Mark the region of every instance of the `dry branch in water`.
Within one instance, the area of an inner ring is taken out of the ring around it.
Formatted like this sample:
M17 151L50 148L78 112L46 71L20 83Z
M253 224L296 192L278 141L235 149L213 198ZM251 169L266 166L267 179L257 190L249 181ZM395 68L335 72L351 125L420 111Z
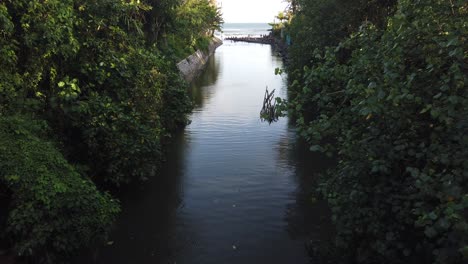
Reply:
M260 113L260 117L262 121L266 121L270 124L278 120L278 116L276 106L276 101L274 101L274 94L275 90L271 91L271 93L269 93L268 88L267 86L266 89L262 109Z

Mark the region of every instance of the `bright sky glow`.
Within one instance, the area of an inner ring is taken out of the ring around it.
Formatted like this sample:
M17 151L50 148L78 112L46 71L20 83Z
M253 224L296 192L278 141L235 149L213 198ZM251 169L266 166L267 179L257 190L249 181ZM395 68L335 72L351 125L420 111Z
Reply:
M266 23L273 22L274 18L279 12L284 10L287 4L282 0L218 0L218 3L221 4L224 21L227 23Z

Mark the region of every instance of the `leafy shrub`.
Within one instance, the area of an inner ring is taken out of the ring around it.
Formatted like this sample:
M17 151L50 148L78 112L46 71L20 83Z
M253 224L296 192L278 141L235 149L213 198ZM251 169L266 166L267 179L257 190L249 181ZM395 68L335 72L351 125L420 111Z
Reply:
M386 26L386 17L393 13L396 5L397 0L382 0L378 1L368 0L331 0L327 1L317 0L288 0L295 5L298 10L294 15L291 23L287 25L286 30L291 36L292 45L290 46L288 54L290 58L289 76L293 77L292 80L302 80L303 66L310 66L310 61L314 59L314 50L318 49L322 50L326 47L336 46L343 40L348 37L351 33L356 32L363 21L371 22L379 28Z
M220 10L213 6L209 0L188 0L184 2L175 9L177 19L173 21L173 26L169 28L168 40L165 48L166 52L172 53L179 61L195 52L197 50L207 50L213 34L215 30L220 30L223 22L221 15Z
M0 80L2 80L0 83L0 113L5 112L7 107L8 107L7 102L13 102L15 97L17 96L14 85L18 81L19 77L17 73L15 68L17 59L15 52L14 42L10 41L12 34L14 31L14 26L12 22L11 23L11 18L5 5L0 4L0 31L4 37L0 37L0 47L2 47L0 50L0 69L2 69L0 72Z
M163 156L162 145L173 130L186 124L191 105L186 92L186 84L179 75L173 54L168 54L167 39L177 39L178 48L185 51L193 49L198 39L206 40L208 31L219 26L219 14L214 6L207 5L208 1L190 1L190 8L179 14L178 9L188 1L172 0L151 1L89 0L77 1L67 0L0 0L0 122L0 195L12 198L6 226L6 235L19 254L53 262L56 256L67 255L82 246L105 235L118 210L117 204L106 194L100 194L89 179L116 185L147 178L156 171ZM5 118L19 113L45 120L50 129L46 135L38 122L20 118ZM77 165L81 172L86 172L89 177L81 177L67 161ZM181 26L179 17L189 13L191 17ZM60 152L48 141L53 137L60 146ZM203 15L212 15L204 21Z
M6 1L1 4L0 19L5 22L0 40L7 45L3 46L0 61L5 62L5 69L0 74L5 77L5 85L0 86L0 99L5 107L4 112L33 111L43 117L64 143L64 153L69 160L84 165L93 179L103 181L117 185L152 175L161 159L161 140L173 130L187 123L187 114L190 110L190 102L186 93L186 85L179 75L175 62L161 54L154 43L149 43L144 32L145 15L151 10L151 6L143 2L125 2L112 0L94 1L81 1L78 5L71 1L20 1ZM189 45L182 41L179 45Z
M293 101L301 133L312 145L311 150L318 150L337 155L338 163L322 180L320 190L331 206L338 234L337 243L361 263L462 263L468 255L468 97L466 69L468 28L466 22L468 9L464 1L423 0L417 1L400 0L396 14L389 19L387 28L381 31L369 23L363 25L359 31L335 47L316 51L310 67L305 69L304 82L295 82L298 95ZM311 108L318 112L307 117Z
M155 171L161 159L161 147L160 143L161 131L160 126L151 126L142 122L144 118L139 112L133 110L126 104L112 101L109 97L101 96L96 94L89 97L87 101L80 104L79 115L75 122L76 127L82 130L81 138L86 147L87 157L86 163L91 170L93 178L98 181L103 181L118 185L129 182L133 180L144 180ZM103 174L107 176L103 179L98 177Z
M81 176L63 157L53 144L43 139L48 131L45 123L17 117L0 117L0 185L4 186L10 190L11 196L6 226L6 235L12 244L15 252L20 256L33 257L40 262L55 263L58 258L69 255L78 249L105 238L119 210L119 204L107 194L100 193L89 179Z
M74 152L85 152L87 158L84 162L90 167L90 172L95 176L106 175L105 181L117 185L137 179L145 179L156 171L162 158L161 141L169 132L187 124L187 114L191 110L188 96L186 94L186 85L181 78L174 63L166 61L156 50L147 50L140 48L130 48L123 52L119 51L114 54L107 54L97 55L101 63L90 68L82 74L81 80L88 80L85 85L81 85L82 95L78 100L70 104L66 113L67 119L73 121L69 130L74 131L81 131L75 139L85 143L86 149L82 150L79 146ZM116 53L120 59L115 59ZM95 87L101 87L97 92Z

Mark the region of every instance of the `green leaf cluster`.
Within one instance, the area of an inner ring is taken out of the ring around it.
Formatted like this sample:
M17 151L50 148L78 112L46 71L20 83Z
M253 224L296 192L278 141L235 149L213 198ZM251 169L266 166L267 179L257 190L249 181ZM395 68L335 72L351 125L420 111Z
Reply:
M129 1L106 0L97 2L88 0L77 3L71 0L29 1L4 1L0 5L0 19L4 22L0 25L1 59L2 63L0 97L2 113L31 112L37 113L48 121L52 128L64 142L67 158L87 166L91 178L116 185L153 174L161 156L161 143L173 130L187 123L186 114L191 110L190 102L185 92L187 87L179 75L175 61L199 48L207 48L211 31L219 28L221 22L219 10L207 0L175 1ZM172 51L178 49L189 51L176 54Z
M61 258L69 255L78 249L100 240L104 240L120 209L117 201L111 198L109 194L100 192L88 178L79 174L76 169L67 162L54 143L47 140L47 133L50 132L45 122L18 116L0 117L0 184L7 187L11 195L5 226L0 226L2 237L12 243L15 253L20 256L32 259L36 262L57 263Z
M286 28L286 33L290 35L292 44L288 51L290 67L289 75L293 77L292 80L301 80L304 66L310 66L310 61L315 58L314 50L318 49L323 51L323 47L331 47L337 45L352 33L358 31L361 24L364 21L373 23L376 27L381 28L386 25L386 17L395 11L396 0L382 0L378 1L370 0L289 0L291 7L295 12L291 21Z
M348 37L331 44L300 43L296 48L303 49L302 45L314 48L307 61L299 61L288 69L303 75L291 84L292 95L290 106L297 117L300 132L312 146L311 150L325 152L336 157L338 163L323 178L319 189L331 207L337 230L337 244L359 263L465 263L468 243L468 113L467 66L468 8L465 1L421 0L417 1L399 0L395 14L388 17L384 26L367 21Z
M173 11L176 13L177 20L173 21L172 25L167 31L167 44L163 49L167 52L172 54L181 60L198 50L208 51L207 50L214 33L216 30L221 31L221 26L223 22L222 16L220 10L212 4L212 1L206 0L186 0Z
M10 203L6 237L17 253L54 264L55 255L66 255L106 234L118 208L108 195L98 193L94 184L105 187L113 187L147 178L156 174L164 157L164 143L169 139L172 132L188 123L187 115L191 110L191 103L186 93L187 85L180 75L175 63L193 49L207 46L213 30L218 28L221 22L219 10L207 0L180 1L164 0L125 1L117 0L84 1L61 0L0 0L0 119L5 129L2 140L9 142L0 153L0 194L8 193ZM43 120L49 128L47 135L36 129L35 120ZM78 174L68 163L76 164L82 175ZM16 118L17 114L32 118ZM32 139L28 144L24 135ZM14 131L26 131L18 134L9 132ZM176 54L177 49L185 52ZM57 142L55 147L49 142Z

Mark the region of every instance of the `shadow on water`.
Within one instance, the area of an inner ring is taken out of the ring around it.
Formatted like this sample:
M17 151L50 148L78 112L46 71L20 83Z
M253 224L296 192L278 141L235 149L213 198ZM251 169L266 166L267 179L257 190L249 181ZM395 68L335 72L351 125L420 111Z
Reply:
M122 202L122 211L116 224L117 229L112 233L106 246L100 246L88 252L83 252L81 257L77 258L73 263L131 263L155 263L175 263L171 260L177 255L177 245L175 228L177 224L176 217L178 209L183 207L183 185L181 184L184 168L182 164L189 136L181 132L174 136L172 144L168 151L166 160L160 173L170 177L153 178L142 184L133 184L122 189L119 198Z
M281 161L285 163L294 171L293 178L296 183L296 189L292 194L294 197L293 201L287 205L285 212L286 229L291 239L305 241L304 246L310 256L310 263L317 264L330 263L334 263L335 259L330 256L330 250L333 250L333 240L334 228L331 222L331 212L327 204L324 200L317 199L318 195L317 190L319 178L328 169L334 165L335 161L324 154L310 151L307 142L297 135L293 122L288 122L288 133L282 136L277 144L277 150Z

